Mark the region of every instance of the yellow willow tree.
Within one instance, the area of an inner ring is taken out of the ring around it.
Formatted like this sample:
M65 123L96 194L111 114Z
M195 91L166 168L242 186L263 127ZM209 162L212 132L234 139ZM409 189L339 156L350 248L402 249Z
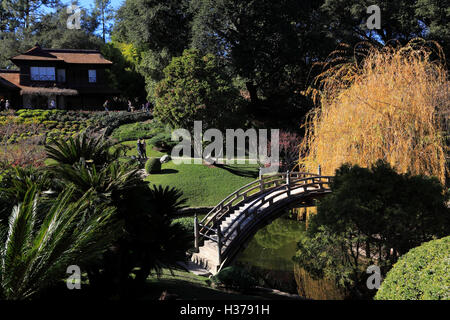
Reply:
M321 105L310 113L305 123L306 135L300 147L300 166L309 171L315 171L320 163L323 174L334 175L334 170L344 163L358 164L367 168L379 159L384 159L400 172L410 172L414 174L424 174L438 177L443 184L446 176L446 155L448 148L445 143L444 114L448 114L450 106L450 87L442 51L437 45L433 48L421 40L414 40L404 47L398 48L387 46L381 49L371 48L365 51L363 60L355 55L352 63L341 63L327 69L318 79L320 90L314 92L317 100Z

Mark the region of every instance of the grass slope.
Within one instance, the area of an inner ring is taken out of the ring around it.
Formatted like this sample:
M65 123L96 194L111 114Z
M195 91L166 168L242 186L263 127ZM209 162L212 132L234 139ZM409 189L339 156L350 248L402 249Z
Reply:
M127 150L126 156L130 157L133 156L137 157L138 156L137 147L137 141L125 141L127 142L123 142L120 144L132 147L132 149L128 151ZM147 145L146 147L146 151L147 157L160 157L164 155L165 155L165 153L158 151L154 150L152 145Z
M227 196L237 189L251 182L257 178L258 174L258 165L224 165L221 167L209 167L205 165L193 164L184 164L176 165L172 161L163 165L161 174L152 174L145 179L152 184L175 187L183 191L184 197L187 198L187 205L191 207L208 206L215 206Z

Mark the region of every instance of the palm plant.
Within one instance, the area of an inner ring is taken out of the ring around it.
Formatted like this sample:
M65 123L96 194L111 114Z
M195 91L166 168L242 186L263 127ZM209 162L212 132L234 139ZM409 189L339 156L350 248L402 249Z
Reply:
M50 174L48 171L38 168L38 169L31 167L26 168L15 167L4 172L0 184L0 223L5 222L11 211L14 205L16 205L18 201L24 199L26 192L34 185L40 191L51 189L51 179Z
M0 185L0 192L4 192L10 196L17 198L23 199L26 193L31 186L35 185L39 190L43 190L51 187L51 182L49 172L42 169L38 169L31 167L25 168L19 167L15 167L10 170L6 172L2 179L2 185Z
M103 197L110 198L114 192L125 192L142 182L137 169L130 169L125 165L115 162L101 168L97 168L83 163L79 163L72 165L63 164L50 168L61 185L74 184L77 188L75 195L80 195L90 189L94 190L99 195Z
M123 147L111 148L112 144L103 137L95 138L83 132L74 138L53 140L51 144L46 146L45 148L48 158L53 160L60 164L73 165L80 162L88 161L94 163L95 166L100 167L108 164L116 160L122 154L124 149Z
M164 267L169 268L174 267L176 262L185 259L186 251L191 247L192 235L187 233L181 224L172 222L179 210L185 207L186 198L182 198L182 192L174 188L158 186L154 185L149 194L149 201L151 204L152 214L144 217L142 223L137 228L145 227L153 232L140 240L140 247L143 249L140 257L141 267L140 272L144 273L141 278L146 279L150 271L153 270L159 273ZM139 234L145 235L143 229Z
M192 236L178 223L172 223L177 211L183 207L185 200L181 199L182 193L174 188L155 186L149 190L147 186L141 189L135 189L133 193L128 194L119 207L119 211L128 210L124 215L125 231L124 236L119 239L105 256L105 260L100 271L94 268L89 271L89 282L110 294L114 292L120 296L127 297L133 294L138 294L145 284L146 279L152 271L159 273L164 268L176 268L176 262L184 259L187 251L192 245ZM116 287L106 287L112 283L116 283Z
M112 244L109 250L104 253L103 258L89 265L87 269L91 290L99 290L101 294L126 296L137 292L137 288L142 286L152 269L158 272L165 266L173 266L175 262L184 258L186 250L190 247L190 237L181 225L171 223L175 214L185 202L181 198L181 192L175 189L156 187L149 189L148 182L142 180L137 170L117 161L121 152L120 148L110 153L110 145L102 139L96 139L83 135L75 139L55 142L52 146L47 147L48 156L57 162L50 169L62 190L64 186L71 185L76 189L72 194L75 198L80 198L88 189L95 197L95 202L116 207L116 215L124 224L124 230L119 239Z
M115 209L111 207L100 206L94 207L92 200L92 191L85 193L77 202L71 202L75 189L71 188L60 194L45 215L39 212L42 208L36 186L32 186L27 192L22 203L14 207L10 217L5 240L0 246L0 293L4 298L13 300L28 299L38 294L44 289L60 281L65 277L66 268L70 265L84 266L95 258L99 257L104 250L114 239L120 226L115 220L114 215ZM39 220L38 216L44 216L43 221Z

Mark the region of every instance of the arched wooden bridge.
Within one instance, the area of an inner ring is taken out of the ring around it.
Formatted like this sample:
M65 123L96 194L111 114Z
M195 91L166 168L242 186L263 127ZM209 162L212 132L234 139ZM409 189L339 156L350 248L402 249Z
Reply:
M236 255L259 229L284 213L284 209L294 207L309 206L313 205L312 200L331 192L330 183L333 177L320 175L320 169L318 174L294 172L289 172L263 177L239 189L231 194L210 211L199 223L196 217L194 227L196 252L192 255L191 260L195 263L204 267L214 274L226 265L230 264Z

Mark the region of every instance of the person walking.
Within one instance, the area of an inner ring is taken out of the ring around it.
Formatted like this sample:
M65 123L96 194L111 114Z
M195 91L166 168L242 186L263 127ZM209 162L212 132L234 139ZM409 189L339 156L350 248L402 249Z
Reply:
M0 111L2 111L5 106L5 102L3 98L1 99L0 100Z
M10 104L9 100L6 100L5 103L5 109L7 112L10 108Z
M109 111L109 100L107 99L104 104L103 103L104 109L105 111Z

